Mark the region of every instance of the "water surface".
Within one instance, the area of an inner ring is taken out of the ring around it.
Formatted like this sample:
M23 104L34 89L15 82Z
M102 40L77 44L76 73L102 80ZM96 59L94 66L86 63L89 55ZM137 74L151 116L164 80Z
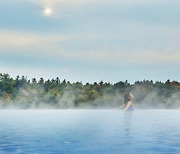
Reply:
M80 154L89 153L98 154L139 153L180 153L180 110L137 110L133 112L126 112L119 110L0 110L0 153L45 153Z

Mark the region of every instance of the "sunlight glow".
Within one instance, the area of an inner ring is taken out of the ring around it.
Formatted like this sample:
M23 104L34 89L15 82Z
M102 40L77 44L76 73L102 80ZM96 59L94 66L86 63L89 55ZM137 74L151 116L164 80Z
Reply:
M51 8L47 8L44 10L44 13L46 16L50 16L52 13L52 9Z

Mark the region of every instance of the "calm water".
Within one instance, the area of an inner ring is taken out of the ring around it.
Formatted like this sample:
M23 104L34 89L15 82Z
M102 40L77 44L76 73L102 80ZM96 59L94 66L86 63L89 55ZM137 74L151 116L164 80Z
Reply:
M137 110L133 112L126 112L118 110L14 110L10 111L2 110L0 112L0 154L7 153L38 153L79 154L91 153L92 154L99 154L140 153L180 153L180 110Z

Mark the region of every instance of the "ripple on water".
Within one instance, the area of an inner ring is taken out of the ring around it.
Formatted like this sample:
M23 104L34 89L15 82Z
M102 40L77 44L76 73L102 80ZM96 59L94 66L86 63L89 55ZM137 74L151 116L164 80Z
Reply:
M33 111L27 110L29 111L6 111L0 112L0 153L67 153L104 153L159 153L180 153L180 110L137 110L133 113L129 113L115 110L61 110Z

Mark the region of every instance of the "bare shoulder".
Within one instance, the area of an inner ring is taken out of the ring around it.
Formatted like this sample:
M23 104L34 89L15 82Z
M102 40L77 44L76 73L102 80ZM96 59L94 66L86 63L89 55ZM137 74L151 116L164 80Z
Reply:
M126 104L131 105L132 105L134 104L130 101Z

